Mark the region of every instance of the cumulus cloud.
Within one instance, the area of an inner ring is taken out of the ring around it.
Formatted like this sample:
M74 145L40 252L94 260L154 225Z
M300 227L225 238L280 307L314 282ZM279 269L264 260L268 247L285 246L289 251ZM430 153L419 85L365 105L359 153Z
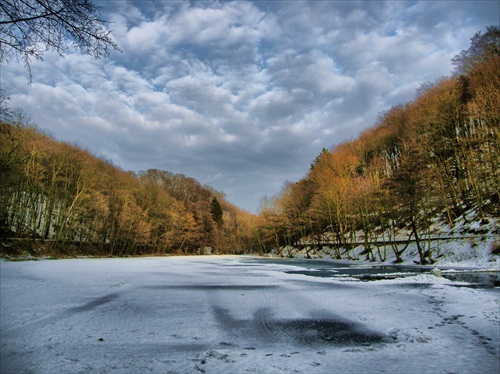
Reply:
M278 193L286 180L296 180L305 175L312 160L322 149L352 138L376 122L377 114L396 104L412 99L421 83L434 80L451 72L450 58L469 45L469 38L487 25L498 22L498 7L487 1L460 1L451 6L448 1L382 2L319 1L262 2L240 1L181 2L107 1L102 3L113 37L124 53L113 52L109 60L96 60L71 52L64 59L49 53L44 60L32 62L33 84L28 86L28 75L21 66L14 64L2 67L2 87L12 99L12 105L22 107L33 115L33 119L59 139L73 141L124 168L135 171L156 168L183 173L225 192L229 200L247 209L255 211L262 196Z

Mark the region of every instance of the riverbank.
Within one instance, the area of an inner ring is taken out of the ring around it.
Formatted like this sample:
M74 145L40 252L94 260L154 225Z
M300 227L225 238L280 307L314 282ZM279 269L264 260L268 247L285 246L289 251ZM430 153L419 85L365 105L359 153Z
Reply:
M494 235L489 236L473 237L450 239L441 239L427 242L426 244L433 253L435 263L423 266L431 267L475 269L493 270L500 271L500 253L499 248L500 238ZM283 248L279 251L275 249L268 255L274 257L324 259L371 264L396 264L396 256L393 249L393 245L389 244L371 248L371 252L367 253L365 247L360 245L353 247L347 255L345 249L334 249L328 246L303 248L299 249L289 246ZM416 243L411 242L401 254L402 265L419 265L419 255ZM395 244L398 251L407 244ZM338 259L338 252L342 254Z

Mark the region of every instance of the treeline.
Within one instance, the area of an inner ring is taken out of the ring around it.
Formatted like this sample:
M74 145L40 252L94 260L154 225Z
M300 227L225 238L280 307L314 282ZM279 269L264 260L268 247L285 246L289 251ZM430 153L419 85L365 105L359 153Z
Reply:
M434 262L433 254L422 243L423 237L429 237L431 224L437 220L453 226L457 219L465 219L466 211L474 211L479 222L488 223L488 217L499 217L500 164L500 28L490 26L485 34L477 33L471 40L471 46L453 59L456 70L453 76L443 79L436 83L423 85L418 95L412 102L396 106L381 116L377 124L360 135L358 139L340 145L331 150L324 149L314 162L307 176L298 182L289 184L280 195L266 204L260 213L259 240L267 250L285 246L335 244L336 256L350 258L352 249L362 240L367 257L376 259L376 242L394 242L396 233L405 231L417 244L421 264ZM400 261L403 248L392 245L396 259ZM385 260L379 251L379 260Z
M417 245L421 264L434 262L433 253L422 241L439 233L430 233L433 223L440 222L452 227L458 221L470 220L470 211L475 212L473 219L483 224L500 215L500 29L495 26L474 35L470 48L454 58L455 74L434 84L425 84L412 102L396 106L381 116L377 124L360 135L358 139L340 145L331 150L324 149L311 166L307 175L297 183L289 183L278 197L266 202L257 217L232 205L224 199L223 194L182 175L156 170L137 173L126 172L76 146L57 141L30 124L22 115L0 123L0 236L26 238L49 245L55 251L63 251L67 245L91 245L112 256L148 254L154 255L203 253L208 246L216 253L238 253L279 251L287 245L309 249L326 245L335 250L334 258L355 258L353 250L362 240L365 254L372 259L385 260L386 253L377 246L381 241L391 247L398 262L407 246L395 245L403 232Z
M74 145L56 141L30 124L21 113L16 120L0 123L0 229L3 237L27 238L50 245L54 253L70 245L91 245L99 247L102 253L113 256L148 254L191 254L203 252L206 247L211 247L214 253L239 253L251 251L256 244L252 240L254 216L235 207L225 200L223 194L201 184L194 179L164 171L154 170L138 173L126 172Z

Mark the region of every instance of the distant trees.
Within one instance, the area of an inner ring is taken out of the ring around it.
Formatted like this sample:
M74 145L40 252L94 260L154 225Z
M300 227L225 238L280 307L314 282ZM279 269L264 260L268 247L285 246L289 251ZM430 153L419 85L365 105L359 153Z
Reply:
M110 32L104 27L106 22L100 15L100 8L88 0L3 0L0 4L0 64L8 61L9 56L22 60L30 71L30 62L32 58L41 59L45 51L54 51L61 55L67 50L69 40L74 48L85 54L91 55L96 58L107 57L110 49L119 50L119 48L110 36Z
M308 175L301 181L288 185L281 195L273 200L273 210L265 209L261 212L261 231L268 234L260 236L263 247L270 248L286 244L302 246L305 240L311 247L326 245L333 247L334 256L352 258L351 247L362 241L366 258L384 260L386 254L377 247L380 240L390 242L398 262L407 245L395 245L395 232L407 233L407 238L415 241L421 264L434 262L432 249L422 240L430 236L429 229L433 220L438 218L451 225L468 210L473 209L480 221L488 215L500 215L499 188L500 162L500 28L491 26L484 34L478 33L472 39L471 47L453 60L458 74L431 84L426 84L412 102L396 106L381 116L377 125L367 130L357 139L340 145L330 151L324 149L314 162Z
M253 237L254 225L251 214L240 210L225 201L222 194L200 184L194 179L160 170L149 170L138 175L120 170L104 160L97 158L75 146L53 140L20 118L16 123L0 122L0 231L16 236L45 241L50 244L55 253L63 252L68 244L94 246L112 256L143 254L169 254L173 253L192 254L209 245L218 253L240 253L253 250L256 244Z

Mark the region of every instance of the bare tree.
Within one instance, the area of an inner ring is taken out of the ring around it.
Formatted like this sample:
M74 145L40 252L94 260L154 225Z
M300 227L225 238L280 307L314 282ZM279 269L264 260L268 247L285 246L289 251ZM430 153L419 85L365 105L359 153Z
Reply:
M452 60L452 62L455 67L455 72L459 74L470 74L475 65L485 61L491 58L496 58L500 57L500 27L496 26L488 26L484 34L477 32L471 39L471 46L466 50L462 50L459 55L455 56Z
M44 53L48 51L56 51L61 57L71 44L82 53L98 58L108 57L110 49L121 50L110 36L110 32L105 27L106 21L101 17L100 8L96 6L89 0L1 0L0 5L0 63L9 62L9 57L13 57L24 62L31 76L30 62L32 58L41 60Z

